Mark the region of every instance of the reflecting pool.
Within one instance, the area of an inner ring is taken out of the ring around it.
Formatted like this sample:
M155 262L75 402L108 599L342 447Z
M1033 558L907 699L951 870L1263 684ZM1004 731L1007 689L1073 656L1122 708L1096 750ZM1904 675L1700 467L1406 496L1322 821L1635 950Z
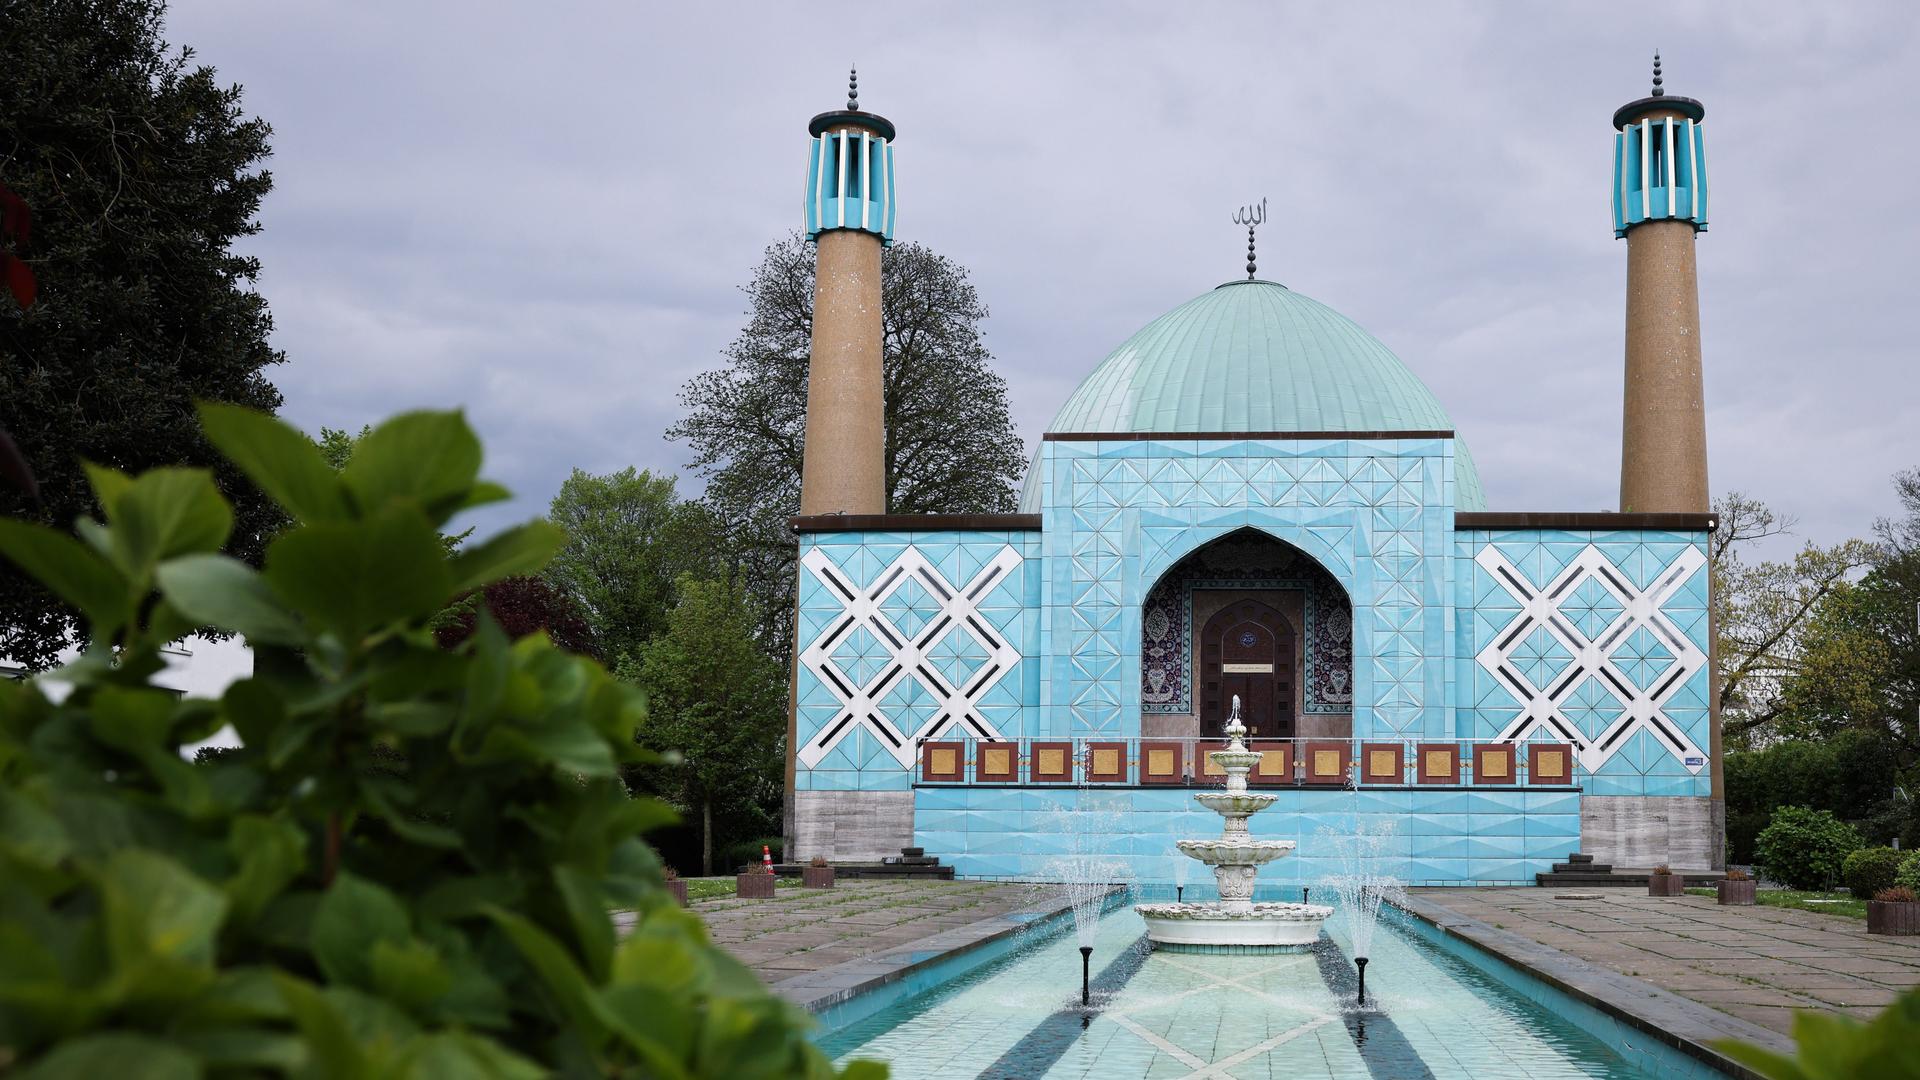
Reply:
M1197 955L1147 951L1141 918L1125 907L1102 917L1094 943L1091 1008L1080 1006L1081 959L1071 932L1046 937L1006 958L855 1023L822 1041L839 1058L869 1057L887 1061L895 1077L1087 1077L1360 1078L1633 1078L1672 1075L1653 1047L1609 1046L1490 978L1409 927L1398 913L1384 919L1371 947L1366 1009L1354 1008L1354 970L1343 920L1336 917L1312 952L1275 955Z

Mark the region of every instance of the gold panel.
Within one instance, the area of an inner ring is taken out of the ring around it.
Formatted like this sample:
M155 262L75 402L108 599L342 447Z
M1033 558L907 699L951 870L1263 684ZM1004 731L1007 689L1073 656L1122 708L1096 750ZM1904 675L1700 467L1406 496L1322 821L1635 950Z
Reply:
M1209 756L1210 752L1203 749L1200 753L1203 774L1210 776L1226 776L1225 770Z
M1315 776L1330 776L1341 772L1341 755L1339 751L1322 749L1313 751L1312 767Z
M1149 749L1147 756L1147 773L1154 776L1173 776L1175 771L1174 752L1170 749Z
M1003 775L1010 774L1013 770L1013 751L1009 748L990 748L985 749L984 756L984 762L988 773L996 775Z
M1508 750L1490 750L1483 752L1480 763L1483 776L1502 778L1508 777L1511 773Z
M1447 776L1452 774L1454 769L1453 755L1451 751L1443 750L1429 750L1425 756L1425 770L1428 776Z
M1037 760L1037 772L1044 775L1053 776L1058 776L1066 772L1065 751L1059 748L1043 748L1038 751Z
M1121 771L1120 751L1109 748L1099 748L1092 751L1092 770L1095 774L1106 775L1116 774Z
M1259 768L1263 775L1271 777L1278 776L1287 770L1286 751L1282 750L1262 750Z
M1534 778L1536 781L1542 778L1561 778L1565 776L1564 752L1559 750L1541 750L1536 757L1536 770L1539 775Z
M957 751L952 748L935 747L930 752L931 772L935 774L952 774L958 770Z
M1369 752L1368 775L1372 777L1385 777L1394 775L1396 771L1396 756L1392 751L1375 749Z

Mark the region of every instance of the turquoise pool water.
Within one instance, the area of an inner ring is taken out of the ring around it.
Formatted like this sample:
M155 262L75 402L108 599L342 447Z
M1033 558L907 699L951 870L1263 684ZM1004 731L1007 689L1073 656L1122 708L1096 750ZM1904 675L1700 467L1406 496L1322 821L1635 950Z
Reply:
M1643 1078L1704 1074L1697 1064L1656 1046L1608 1044L1461 959L1395 915L1383 921L1370 952L1367 1011L1354 1010L1353 966L1342 919L1336 917L1314 952L1263 957L1171 954L1146 950L1143 922L1128 907L1103 917L1093 946L1093 1006L1080 1007L1080 957L1071 931L1040 937L1014 954L851 1024L821 1040L838 1059L875 1058L888 1062L895 1077L1067 1077L1123 1080L1138 1077L1285 1078Z

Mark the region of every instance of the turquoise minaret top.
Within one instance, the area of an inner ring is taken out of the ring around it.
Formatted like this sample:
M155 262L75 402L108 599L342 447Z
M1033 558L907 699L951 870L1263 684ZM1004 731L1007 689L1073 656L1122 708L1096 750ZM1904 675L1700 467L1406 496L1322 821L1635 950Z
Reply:
M895 216L893 143L896 128L885 118L859 109L856 71L850 74L847 109L821 113L810 120L809 132L813 136L804 206L805 230L808 240L816 240L822 231L849 229L876 234L887 247L893 242Z
M1651 220L1673 219L1691 222L1699 232L1707 230L1707 181L1702 130L1705 107L1697 100L1665 94L1659 56L1655 53L1652 95L1623 105L1612 117L1616 132L1614 157L1613 224L1616 236L1623 237L1632 226Z

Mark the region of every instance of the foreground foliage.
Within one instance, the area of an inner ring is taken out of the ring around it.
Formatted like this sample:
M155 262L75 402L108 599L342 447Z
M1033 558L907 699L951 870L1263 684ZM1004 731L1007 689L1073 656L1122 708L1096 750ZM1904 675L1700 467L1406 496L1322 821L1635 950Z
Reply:
M637 691L536 635L514 644L486 617L456 653L437 648L428 621L457 593L538 569L562 539L552 526L535 521L450 554L440 531L456 512L506 495L477 476L481 447L457 414L405 414L367 434L338 473L300 433L248 410L215 406L201 410L208 438L297 522L270 542L260 572L221 554L235 517L206 471L162 468L134 477L95 466L88 474L107 521L79 523L79 536L0 519L0 551L87 615L92 647L62 675L73 691L56 704L39 684L0 684L0 1070L35 1078L298 1075L304 1077L829 1076L833 1066L805 1040L801 1018L706 941L699 923L673 905L642 831L672 817L660 802L628 797L619 769L653 758L632 739L644 713ZM215 701L181 699L149 685L162 643L197 625L244 633L259 652L256 673ZM192 765L179 751L230 724L243 746ZM609 910L635 909L638 926L617 940Z
M1910 989L1866 1025L1845 1016L1817 1010L1797 1010L1792 1031L1797 1051L1792 1058L1753 1045L1732 1041L1714 1043L1718 1050L1771 1080L1920 1080L1920 988Z

